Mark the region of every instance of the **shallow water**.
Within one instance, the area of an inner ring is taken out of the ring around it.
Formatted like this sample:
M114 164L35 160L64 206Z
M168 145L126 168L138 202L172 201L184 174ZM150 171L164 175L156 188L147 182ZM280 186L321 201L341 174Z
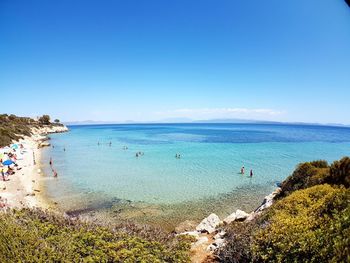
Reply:
M290 174L298 163L318 159L326 159L330 162L350 154L350 129L342 127L299 125L227 124L145 124L143 125L101 125L71 126L69 133L51 135L53 148L44 149L43 160L47 177L45 181L46 193L49 198L57 201L62 209L72 211L78 210L84 213L113 212L113 218L129 218L144 221L164 222L172 218L176 221L188 218L198 220L210 212L216 212L224 216L238 208L253 210L264 197L276 187L275 183L283 180ZM48 162L52 156L54 169L58 172L59 177L54 180ZM245 176L238 173L244 164L246 171ZM255 174L251 179L248 175L251 168ZM143 156L135 157L136 152L144 152ZM182 154L180 159L174 158L177 153Z

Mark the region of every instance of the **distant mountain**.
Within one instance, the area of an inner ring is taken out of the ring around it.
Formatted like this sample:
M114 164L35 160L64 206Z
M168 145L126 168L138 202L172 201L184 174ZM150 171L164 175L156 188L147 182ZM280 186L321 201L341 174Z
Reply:
M296 125L320 125L329 126L346 127L350 127L350 125L341 124L337 123L328 123L324 124L320 123L293 122L285 122L271 121L261 120L239 119L219 119L197 120L193 120L189 118L169 118L156 121L136 121L132 120L118 121L96 121L92 120L78 121L73 121L63 122L63 124L68 125L90 125L113 124L143 124L166 123L242 123L271 124L275 124Z
M241 119L209 119L207 120L196 120L192 122L197 123L257 123L274 124L279 124L283 122L271 121L259 120Z

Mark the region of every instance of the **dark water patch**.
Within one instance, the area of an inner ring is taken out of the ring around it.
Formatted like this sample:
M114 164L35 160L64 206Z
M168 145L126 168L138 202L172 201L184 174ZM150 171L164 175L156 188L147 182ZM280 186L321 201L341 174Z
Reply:
M107 209L111 209L116 203L120 203L123 201L120 199L114 198L110 200L98 201L94 201L96 202L91 201L89 202L91 203L86 206L81 208L79 208L66 211L64 212L69 216L75 217L93 212L98 212L96 211Z

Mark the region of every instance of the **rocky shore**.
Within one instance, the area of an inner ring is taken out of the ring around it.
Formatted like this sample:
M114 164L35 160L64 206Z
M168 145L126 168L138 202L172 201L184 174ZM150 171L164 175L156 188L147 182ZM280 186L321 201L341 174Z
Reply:
M226 241L225 237L226 233L223 228L224 225L230 224L236 221L244 222L248 222L252 220L258 216L266 209L272 205L276 196L281 190L281 188L276 188L272 193L266 196L260 206L250 213L238 209L234 212L226 217L222 221L217 215L213 213L208 216L201 221L196 227L191 229L191 225L185 222L178 227L175 231L177 235L188 235L194 237L195 240L192 244L191 250L193 251L192 262L204 262L205 259L213 255L214 252L219 249L226 245Z

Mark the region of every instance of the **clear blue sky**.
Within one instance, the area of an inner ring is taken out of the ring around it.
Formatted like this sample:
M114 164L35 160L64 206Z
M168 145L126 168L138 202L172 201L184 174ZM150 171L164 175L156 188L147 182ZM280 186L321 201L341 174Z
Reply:
M334 122L350 124L350 10L343 0L314 0L226 1L200 0L149 1L124 0L97 1L80 0L34 1L0 0L0 85L1 97L0 112L34 116L47 113L64 121L87 120L121 121L130 119L144 121L178 117L199 119L218 118L247 118L288 121L320 122L325 123Z

